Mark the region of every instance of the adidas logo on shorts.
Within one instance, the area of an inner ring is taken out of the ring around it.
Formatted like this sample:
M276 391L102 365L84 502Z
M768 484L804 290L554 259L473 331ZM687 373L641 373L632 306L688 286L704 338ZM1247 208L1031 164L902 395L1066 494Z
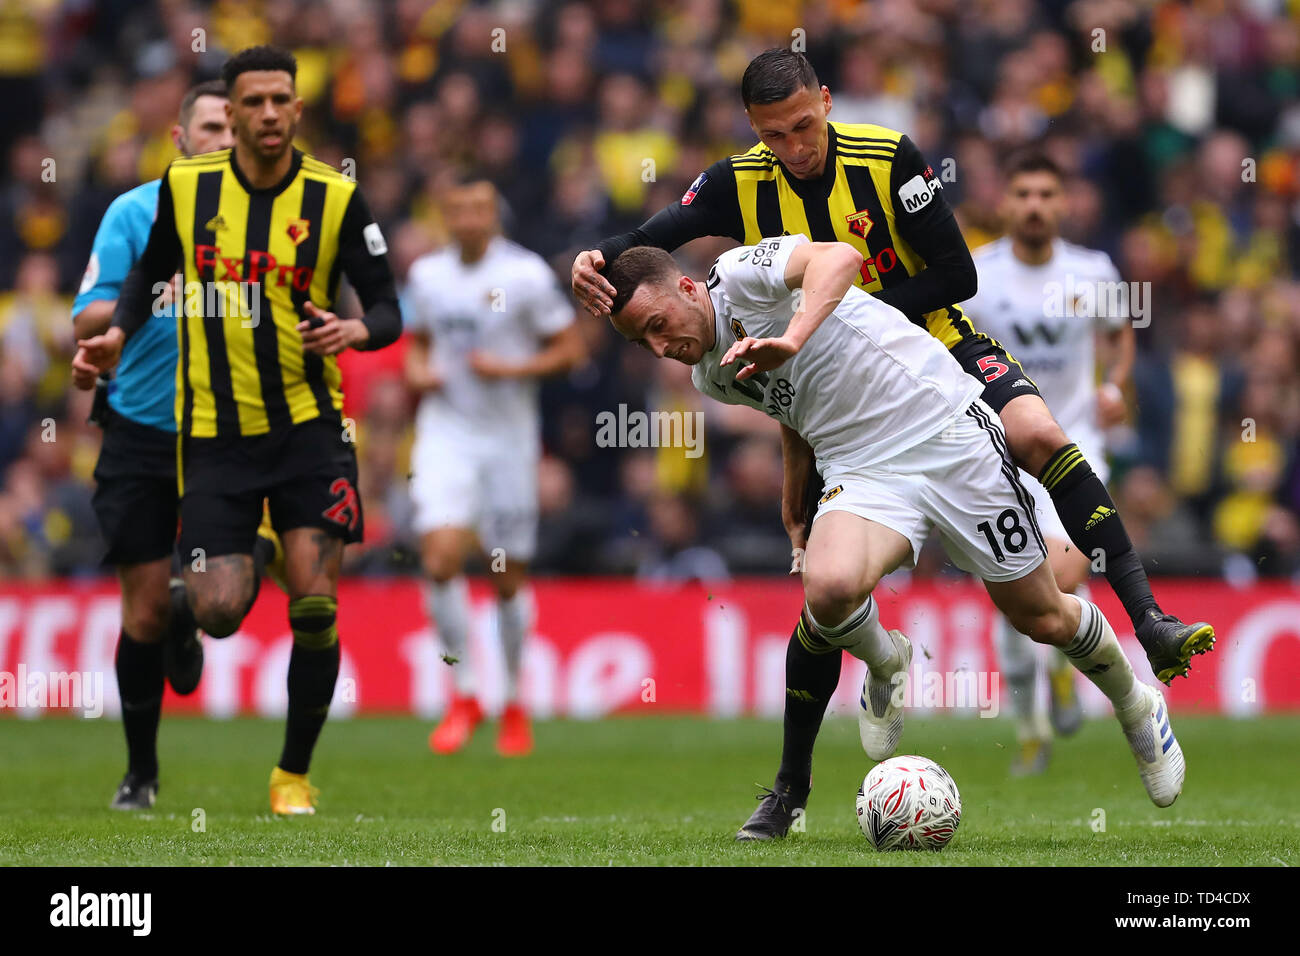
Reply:
M1024 378L1021 378L1012 383L1010 387L1012 388L1023 387L1034 388L1033 383Z

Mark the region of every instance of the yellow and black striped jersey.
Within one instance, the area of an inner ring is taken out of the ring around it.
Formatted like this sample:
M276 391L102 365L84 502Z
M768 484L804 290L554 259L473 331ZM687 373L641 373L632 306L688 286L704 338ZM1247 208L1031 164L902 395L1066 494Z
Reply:
M653 245L670 250L704 235L728 236L748 246L766 237L800 233L815 241L843 241L856 247L865 257L856 285L903 311L913 321L926 327L950 348L977 333L957 303L974 293L974 267L938 178L907 135L877 125L829 123L825 172L816 179L797 179L785 169L771 149L761 143L746 152L716 162L696 178L679 202L661 211L635 231L600 243L599 247L607 263L631 245ZM911 277L925 276L925 280L900 288Z
M179 433L192 439L262 435L318 418L339 419L344 401L337 358L305 352L298 328L306 301L328 311L335 299L341 275L346 273L363 303L371 350L392 343L400 333L400 313L384 240L354 182L330 166L294 149L291 169L279 183L266 189L252 189L228 149L173 161L161 181L157 214L146 249L124 284L113 321L130 335L157 302L154 284L173 276L179 262L185 285L174 307L178 323L176 418Z

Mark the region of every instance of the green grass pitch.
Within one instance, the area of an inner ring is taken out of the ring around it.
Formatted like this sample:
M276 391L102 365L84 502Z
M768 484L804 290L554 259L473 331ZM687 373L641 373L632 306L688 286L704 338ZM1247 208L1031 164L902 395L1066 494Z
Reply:
M1051 768L1044 777L1011 781L1006 772L1013 733L1008 720L910 718L900 751L935 758L954 775L965 807L955 841L943 852L877 854L857 831L853 796L870 764L860 750L853 718L829 716L819 741L805 831L773 844L736 844L731 837L755 805L755 782L770 783L779 753L779 721L628 717L595 722L553 721L538 724L536 753L525 760L503 760L493 752L494 725L484 726L466 753L437 758L426 749L427 723L412 718L363 718L327 724L311 774L322 793L316 817L276 820L269 815L266 782L282 741L280 721L163 718L160 752L163 771L159 801L152 813L131 815L106 809L125 760L120 725L114 721L0 720L0 865L440 865L483 864L631 865L1295 865L1300 863L1300 770L1295 757L1300 715L1243 721L1183 715L1175 723L1189 766L1185 791L1173 808L1161 811L1148 802L1121 733L1109 719L1091 722L1074 738L1058 741Z

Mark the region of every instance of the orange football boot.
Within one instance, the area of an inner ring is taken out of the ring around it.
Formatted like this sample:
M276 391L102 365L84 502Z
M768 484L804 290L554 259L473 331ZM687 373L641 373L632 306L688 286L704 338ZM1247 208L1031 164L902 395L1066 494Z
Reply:
M475 697L455 695L439 726L429 735L429 745L431 750L439 754L452 754L462 749L469 741L474 731L484 718L482 709Z
M498 753L503 756L526 756L531 753L533 746L533 739L530 720L522 706L516 702L507 705L502 715L497 744Z

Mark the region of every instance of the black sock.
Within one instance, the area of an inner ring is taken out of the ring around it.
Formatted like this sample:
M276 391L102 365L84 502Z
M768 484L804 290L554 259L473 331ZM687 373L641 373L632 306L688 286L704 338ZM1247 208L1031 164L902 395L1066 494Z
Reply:
M808 626L802 614L788 645L786 663L786 689L782 755L777 781L801 792L809 786L814 745L825 711L838 684L843 651L828 644Z
M122 720L128 747L128 771L146 780L153 779L158 776L157 736L164 686L162 642L148 643L136 642L122 629L115 659L115 667L122 707Z
M1159 610L1140 559L1133 547L1109 493L1075 444L1068 444L1054 453L1037 478L1048 492L1071 540L1090 561L1095 561L1099 551L1105 555L1104 573L1136 628L1151 610Z
M339 672L340 650L335 620L336 599L328 596L312 595L289 602L290 622L294 640L288 672L288 710L284 748L278 766L289 773L305 774L308 770L313 750L325 722Z
M288 675L288 690L289 700L284 747L278 766L287 772L303 774L308 771L313 750L325 722L339 672L340 650L337 642L329 647L317 651L295 645L292 650Z

